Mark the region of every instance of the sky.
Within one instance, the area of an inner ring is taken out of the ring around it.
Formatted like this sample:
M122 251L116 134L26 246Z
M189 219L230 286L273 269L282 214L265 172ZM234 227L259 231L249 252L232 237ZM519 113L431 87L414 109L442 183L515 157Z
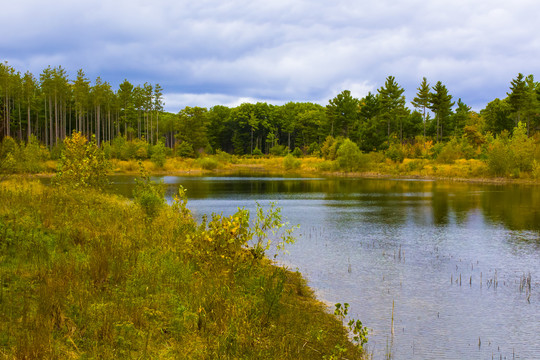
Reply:
M57 1L20 0L5 2L0 13L0 59L23 73L28 70L37 77L48 66L63 66L72 80L81 68L92 81L99 76L116 88L126 78L133 84L158 83L164 88L165 110L176 113L186 106L211 107L215 105L237 106L241 103L262 101L278 105L291 101L307 101L325 104L343 90L349 90L357 99L378 90L390 74L404 90L407 101L411 102L424 76L432 86L440 80L452 95L478 111L494 98L505 98L511 81L519 73L536 75L540 66L540 38L536 23L540 8L540 2L523 0L375 0L309 0L228 0L161 0L145 1L131 0Z

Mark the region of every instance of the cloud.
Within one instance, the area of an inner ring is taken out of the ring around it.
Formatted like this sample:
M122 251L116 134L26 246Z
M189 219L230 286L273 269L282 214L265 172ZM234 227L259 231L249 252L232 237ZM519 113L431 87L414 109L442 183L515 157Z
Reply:
M91 80L100 76L116 86L126 78L134 83L161 83L168 98L167 110L177 112L176 106L201 101L201 106L212 106L211 101L233 104L249 99L265 99L275 104L290 101L307 101L324 102L347 87L358 97L376 91L391 74L406 91L407 100L412 99L423 75L433 84L439 80L446 84L451 94L478 109L496 97L504 97L509 84L518 72L533 74L539 70L540 40L536 35L536 18L540 5L533 1L441 0L427 2L418 0L368 2L351 0L321 1L287 1L237 0L225 2L213 0L191 1L157 0L150 5L147 1L51 1L22 0L5 5L0 15L0 32L10 35L0 38L0 54L20 71L31 70L36 76L48 65L63 65L74 78L77 69L83 68Z

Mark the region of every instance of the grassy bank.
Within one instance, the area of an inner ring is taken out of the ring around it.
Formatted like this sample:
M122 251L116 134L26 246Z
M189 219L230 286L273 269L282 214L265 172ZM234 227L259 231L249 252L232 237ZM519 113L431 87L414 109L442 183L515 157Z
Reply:
M245 358L262 359L305 359L330 358L344 355L350 359L362 357L360 353L349 341L343 325L315 299L300 274L273 265L257 251L246 249L246 239L256 236L253 225L242 212L228 218L216 216L202 224L196 224L185 206L187 201L180 194L174 205L161 207L149 212L146 206L90 189L72 190L62 187L45 187L37 183L18 178L0 182L0 357L8 359L154 358L227 359Z
M225 161L209 156L207 160L172 158L166 160L164 167L157 166L148 160L142 162L152 175L190 175L240 173L266 173L276 175L292 174L302 176L363 177L390 177L445 180L469 182L494 183L520 183L539 184L540 180L534 173L520 173L513 176L496 176L490 173L485 161L473 159L459 159L450 164L442 164L433 160L419 159L405 159L401 162L395 162L388 159L375 159L366 163L361 170L348 170L340 168L336 161L326 160L316 157L293 158L294 163L290 165L286 157L237 158L232 161ZM138 162L134 160L112 160L112 172L118 174L129 174L136 175L138 170ZM205 166L205 161L212 163L211 167Z
M271 155L259 156L237 156L221 152L214 155L205 155L198 158L163 157L158 161L147 159L132 159L124 160L113 158L109 159L109 174L127 174L138 175L140 161L152 175L196 175L216 173L226 174L247 173L255 173L259 172L276 175L291 174L302 176L372 177L392 177L434 179L473 182L498 183L540 183L540 162L532 161L528 170L511 167L509 161L503 157L497 158L498 162L485 160L458 158L442 161L440 156L436 158L401 158L393 160L380 153L363 154L354 149L351 154L342 154L333 160L314 156L275 156ZM14 174L32 174L51 175L57 172L59 161L46 158L35 158L22 155L18 157L7 157L0 160L0 180ZM505 164L508 164L507 172L500 173L495 171Z

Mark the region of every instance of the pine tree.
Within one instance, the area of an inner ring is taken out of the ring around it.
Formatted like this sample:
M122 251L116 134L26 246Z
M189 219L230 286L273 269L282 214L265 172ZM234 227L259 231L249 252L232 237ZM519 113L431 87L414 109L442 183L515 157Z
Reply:
M423 126L423 131L424 141L425 143L426 131L426 109L428 109L430 103L429 102L431 92L430 91L430 86L427 80L424 76L422 82L418 88L417 96L413 99L412 104L414 107L420 110L422 114Z
M523 74L519 73L517 77L511 81L511 84L510 88L511 92L507 93L509 102L515 114L515 123L516 127L521 120L521 116L527 100L526 97L526 87L527 85Z
M84 71L80 68L77 73L77 77L73 84L73 98L75 106L76 116L76 130L84 133L85 125L84 118L88 111L88 108L90 96L90 82L88 78L86 78Z
M163 92L162 94L163 89L158 82L154 87L153 108L156 114L156 137L159 141L159 115L163 110L163 104L164 106L163 97Z
M454 104L451 100L452 100L452 96L448 94L448 91L445 85L439 80L433 88L434 92L430 96L430 108L435 114L437 122L437 142L442 141L443 133L443 125L445 121L451 113L451 109Z
M402 122L405 111L405 102L404 89L398 85L393 76L388 76L385 82L385 85L378 90L379 94L380 116L384 122L385 119L387 126L387 134L390 138L392 124L399 123L401 129Z
M23 83L23 89L24 99L26 103L27 111L27 140L29 143L32 132L31 127L31 110L34 104L37 92L37 81L33 75L28 71L24 74Z
M330 135L334 136L334 134L348 137L350 131L354 126L358 119L358 110L359 100L353 97L352 96L350 90L344 90L334 98L330 100L327 106L327 116L331 123L331 128Z

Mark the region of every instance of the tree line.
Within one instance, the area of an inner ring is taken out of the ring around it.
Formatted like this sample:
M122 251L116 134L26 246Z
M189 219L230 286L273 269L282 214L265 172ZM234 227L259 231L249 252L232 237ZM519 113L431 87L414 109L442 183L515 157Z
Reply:
M475 112L460 99L455 100L441 80L432 86L425 77L420 84L409 108L404 95L405 91L392 75L387 77L382 87L360 99L353 97L350 91L345 90L329 101L326 106L309 102L289 102L283 105L272 105L264 102L246 103L233 107L217 105L210 108L186 107L176 114L164 112L163 90L159 84L134 85L127 80L121 83L116 91L98 76L92 84L81 68L74 80L70 80L65 69L61 67L48 67L37 77L29 72L22 74L7 63L0 64L0 138L9 137L28 142L33 134L45 146L52 148L61 144L63 139L75 130L87 135L95 134L98 145L120 137L129 140L139 139L154 144L161 142L181 156L194 156L219 150L239 155L280 154L297 149L305 154L319 153L328 136L349 138L364 152L386 150L393 144L409 144L429 140L437 143L463 137L473 138L489 132L495 136L506 131L511 132L520 122L525 124L528 137L538 129L540 115L540 86L531 75L518 74L511 82L506 98L493 100L479 112Z
M147 83L135 86L126 79L115 92L109 83L98 76L92 84L82 69L78 71L75 80L70 80L65 69L61 67L48 67L37 77L28 71L23 74L6 63L0 63L0 138L11 137L21 140L29 141L32 135L49 148L61 144L63 139L75 130L87 134L95 134L98 145L103 141L109 141L119 136L145 138L151 141L159 137L159 117L163 110L163 90L159 84L154 85Z

